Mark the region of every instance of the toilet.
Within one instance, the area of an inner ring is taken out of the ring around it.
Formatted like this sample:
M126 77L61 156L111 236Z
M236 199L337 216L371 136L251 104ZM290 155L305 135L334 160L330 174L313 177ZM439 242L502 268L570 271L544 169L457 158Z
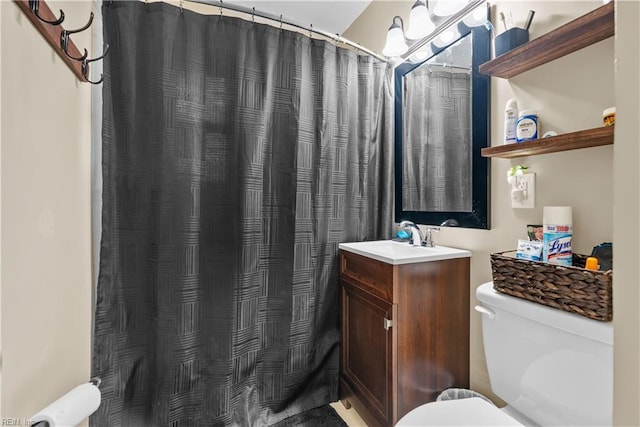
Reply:
M479 397L431 402L411 410L398 421L396 427L441 426L612 426L613 366L613 330L611 322L601 322L494 291L492 281L478 287L476 295L481 304L475 308L482 314L483 341L487 366L492 391L508 404L504 408L500 408Z

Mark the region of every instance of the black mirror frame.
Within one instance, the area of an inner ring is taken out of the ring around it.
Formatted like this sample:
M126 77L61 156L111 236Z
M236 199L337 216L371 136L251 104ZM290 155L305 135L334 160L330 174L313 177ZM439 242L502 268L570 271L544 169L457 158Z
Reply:
M472 33L472 167L473 171L472 184L472 212L445 212L403 211L402 206L403 168L403 116L402 111L403 99L403 76L430 59L447 48L440 49L430 57L419 63L404 62L394 69L395 106L394 118L395 128L395 222L410 220L417 224L434 225L439 225L450 219L457 221L459 227L483 229L490 229L490 166L489 159L481 156L481 149L489 146L490 130L490 77L480 74L478 69L481 64L491 59L491 40L490 31L484 26L469 28L462 23L458 24L461 36L451 44Z

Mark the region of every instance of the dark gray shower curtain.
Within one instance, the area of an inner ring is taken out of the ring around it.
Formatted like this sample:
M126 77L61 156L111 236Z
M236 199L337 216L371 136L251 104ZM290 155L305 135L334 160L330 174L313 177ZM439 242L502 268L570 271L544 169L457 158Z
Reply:
M392 126L391 70L384 63L300 34L225 16L198 14L162 3L110 2L103 7L105 40L112 47L105 61L103 97L103 223L95 327L93 374L102 378L102 404L91 420L91 426L262 426L337 399L339 356L339 297L337 250L339 242L390 237L392 230Z

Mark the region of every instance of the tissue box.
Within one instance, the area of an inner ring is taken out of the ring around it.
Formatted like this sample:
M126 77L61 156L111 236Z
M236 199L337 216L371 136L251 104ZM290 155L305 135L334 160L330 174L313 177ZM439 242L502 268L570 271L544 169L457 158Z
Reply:
M496 57L501 55L529 41L529 31L522 28L514 27L496 36L494 42L494 51Z

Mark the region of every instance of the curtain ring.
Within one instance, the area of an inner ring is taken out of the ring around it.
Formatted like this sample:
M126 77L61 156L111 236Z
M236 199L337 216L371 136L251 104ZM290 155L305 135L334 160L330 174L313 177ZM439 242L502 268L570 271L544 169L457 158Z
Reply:
M283 24L282 19L283 15L281 13L280 18L280 28L282 31Z
M180 0L179 4L180 8L180 12L183 13L183 0Z
M220 13L220 17L222 17L223 13L223 0L220 0L220 4L219 9Z
M309 37L312 38L313 26L313 24L310 24L309 33Z
M252 10L252 23L255 24L255 7L253 7Z

